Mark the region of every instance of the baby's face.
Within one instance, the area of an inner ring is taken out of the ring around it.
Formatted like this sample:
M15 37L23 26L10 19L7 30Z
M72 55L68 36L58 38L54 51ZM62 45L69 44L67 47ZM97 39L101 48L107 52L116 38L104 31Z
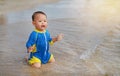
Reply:
M45 15L41 14L36 14L34 18L33 24L37 30L42 31L44 31L47 27L47 19Z

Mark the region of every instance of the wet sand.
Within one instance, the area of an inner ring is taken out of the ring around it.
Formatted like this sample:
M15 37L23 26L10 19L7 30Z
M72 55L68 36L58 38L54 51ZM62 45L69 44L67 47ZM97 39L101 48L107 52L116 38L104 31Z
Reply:
M120 76L120 71L119 73L120 67L120 23L119 25L120 16L119 5L120 1L118 0L116 2L113 0L110 1L106 0L97 1L95 0L90 0L92 1L87 0L83 1L84 0L63 0L57 3L56 3L39 6L37 8L29 10L13 13L11 13L7 14L7 16L8 22L4 25L6 26L0 26L0 49L0 76L54 76ZM40 9L46 12L48 16L48 20L49 24L48 28L49 32L50 30L51 36L57 36L55 35L62 32L64 35L64 39L60 42L54 43L56 44L50 47L50 51L54 54L56 61L55 63L42 65L41 69L36 69L29 66L27 64L24 59L26 55L26 51L25 44L29 34L34 28L31 23L31 15L33 11ZM106 8L106 11L101 11ZM29 12L30 14L27 13Z

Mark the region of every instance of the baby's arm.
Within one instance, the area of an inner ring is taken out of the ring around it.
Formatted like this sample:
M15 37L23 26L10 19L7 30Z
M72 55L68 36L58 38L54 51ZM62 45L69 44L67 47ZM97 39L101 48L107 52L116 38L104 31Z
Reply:
M35 46L36 45L34 45L36 41L37 33L33 31L30 35L28 40L26 44L27 50L28 53L32 52L34 50Z
M59 41L63 39L63 34L60 34L56 37L52 38L53 43L54 42Z

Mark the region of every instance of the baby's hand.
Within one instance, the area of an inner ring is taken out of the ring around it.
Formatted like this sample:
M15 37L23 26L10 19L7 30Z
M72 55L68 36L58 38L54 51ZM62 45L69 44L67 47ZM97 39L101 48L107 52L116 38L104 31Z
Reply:
M59 41L63 39L63 34L59 34L57 37L57 41Z
M28 48L28 53L32 52L33 51L35 47L33 46L32 46Z

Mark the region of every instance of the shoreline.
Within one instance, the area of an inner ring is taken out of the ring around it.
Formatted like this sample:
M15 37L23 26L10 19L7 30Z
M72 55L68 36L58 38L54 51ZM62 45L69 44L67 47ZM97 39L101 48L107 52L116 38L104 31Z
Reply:
M17 0L13 0L12 2L9 0L0 0L0 12L1 10L0 15L8 14L7 13L15 11L20 11L33 8L39 5L42 5L44 4L57 2L60 0L50 0L52 1L46 0L43 1L39 0L33 0L35 1L31 0L23 0L19 1Z

